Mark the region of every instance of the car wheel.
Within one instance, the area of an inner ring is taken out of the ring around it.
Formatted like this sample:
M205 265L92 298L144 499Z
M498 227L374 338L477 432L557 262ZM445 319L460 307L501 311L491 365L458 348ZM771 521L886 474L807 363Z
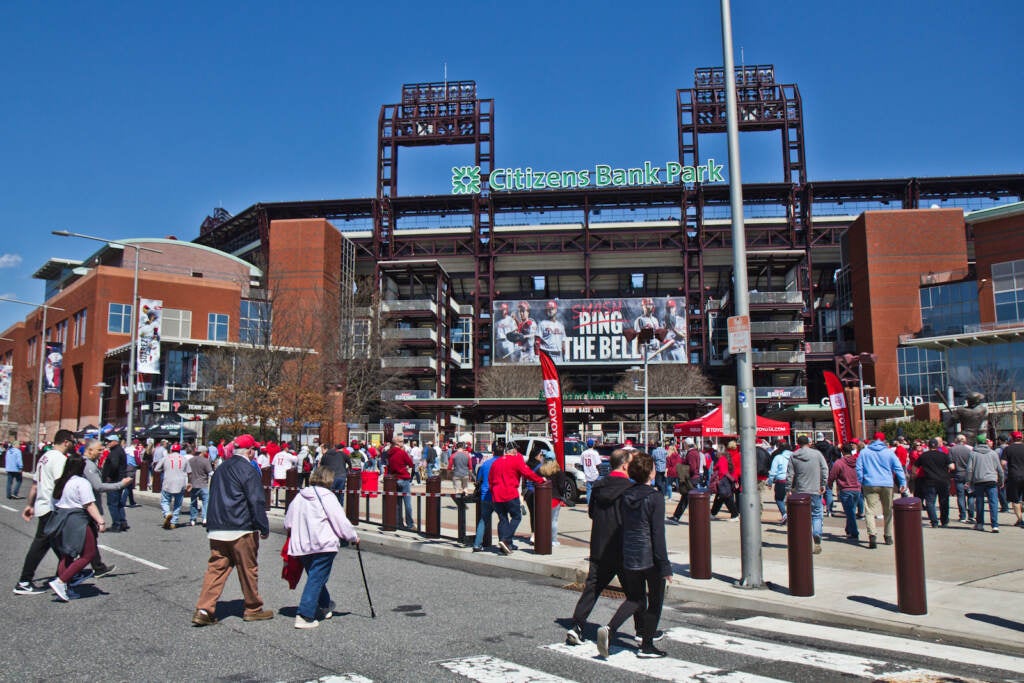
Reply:
M562 499L568 502L576 502L578 494L578 491L575 482L567 480L566 479L562 493Z

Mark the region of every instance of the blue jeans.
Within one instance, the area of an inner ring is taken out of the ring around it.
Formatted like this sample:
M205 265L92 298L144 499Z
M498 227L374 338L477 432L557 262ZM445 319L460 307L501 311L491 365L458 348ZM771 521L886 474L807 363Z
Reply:
M998 486L994 483L980 483L973 485L974 490L976 510L975 521L978 526L984 526L984 511L986 498L988 500L991 526L994 530L998 528L998 512L999 508L998 491Z
M937 525L941 522L941 526L947 526L949 522L949 487L948 482L942 483L935 483L923 481L919 483L919 491L924 497L928 517L932 525ZM938 510L936 505L938 501Z
M126 523L126 520L122 498L122 491L107 491L107 504L112 523L112 527L117 527Z
M971 500L972 494L968 493L966 482L957 480L955 483L956 489L957 503L960 521L972 520L974 516L974 506Z
M823 525L823 514L824 510L822 496L816 492L811 494L811 513L812 535L816 541L820 541Z
M298 556L308 576L306 581L297 610L297 614L308 620L314 620L317 615L317 608L326 610L330 605L330 596L326 586L337 552L326 552L308 555Z
M18 471L7 471L7 484L6 493L8 500L18 495L21 485L23 477L22 472ZM12 484L13 486L13 493L12 490Z
M512 500L504 502L494 502L493 507L499 518L498 527L498 534L499 540L512 545L515 533L521 521L522 516L521 503L519 497Z
M671 498L671 491L665 471L656 472L655 484L655 488L661 491L666 498Z
M845 526L845 530L848 537L855 539L859 538L859 535L856 514L857 505L861 498L860 490L840 490L839 495L840 503L843 509L846 520Z
M551 535L551 539L553 543L558 543L558 526L559 514L562 506L552 508L551 514L551 524L552 528Z
M179 517L184 496L184 492L172 493L162 490L161 493L161 509L164 516L170 513L172 515L170 521L172 525L177 524Z
M481 500L481 518L477 525L474 543L474 547L481 548L482 546L486 528L490 524L493 511L493 503L489 500Z
M190 493L190 522L196 522L199 512L197 503L201 500L202 504L202 523L206 523L207 514L209 502L209 488L193 488Z
M826 488L825 495L825 503L827 506L828 511L830 515L833 513L834 497L834 493L831 487Z
M586 481L586 501L589 506L589 504L592 490L594 482L590 481Z
M774 484L774 501L780 512L780 513L785 518L787 514L786 501L786 497L788 489L788 482L777 480Z
M399 527L414 527L411 498L409 494L411 490L411 479L400 479L396 481L398 494L406 494L401 496L397 508L397 523ZM405 522L402 515L403 508L402 501L404 500Z

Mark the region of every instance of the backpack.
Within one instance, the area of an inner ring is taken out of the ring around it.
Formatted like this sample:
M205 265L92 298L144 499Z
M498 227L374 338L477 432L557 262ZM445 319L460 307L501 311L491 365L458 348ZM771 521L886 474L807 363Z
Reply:
M764 448L760 446L756 448L757 474L760 477L767 477L770 470L771 457L769 452Z

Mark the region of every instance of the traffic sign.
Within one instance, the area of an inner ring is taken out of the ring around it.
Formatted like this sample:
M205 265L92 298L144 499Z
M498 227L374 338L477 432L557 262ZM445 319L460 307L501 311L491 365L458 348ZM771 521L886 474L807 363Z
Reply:
M728 338L729 354L748 353L751 349L750 320L749 316L732 316L727 319Z

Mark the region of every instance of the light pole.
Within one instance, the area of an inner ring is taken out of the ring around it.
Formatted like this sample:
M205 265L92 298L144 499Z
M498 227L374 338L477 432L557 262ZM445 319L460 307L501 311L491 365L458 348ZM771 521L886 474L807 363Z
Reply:
M110 385L102 381L93 386L99 389L98 423L97 427L99 432L102 428L103 405L104 393L104 389L110 386Z
M121 249L128 247L135 249L133 280L133 290L131 310L129 378L127 406L126 443L130 445L133 439L134 403L136 379L136 355L138 319L138 287L140 250L158 254L163 253L159 250L142 246L137 244L108 239L64 230L53 230L52 235L67 237L74 237L102 242Z
M456 440L457 442L461 435L461 413L464 407L460 404L456 404L454 407L457 413L456 422Z
M872 353L862 352L856 355L850 354L844 354L843 358L848 366L856 363L858 371L859 394L860 410L859 408L862 435L862 439L866 444L867 438L866 416L865 412L864 395L863 364L874 365L877 359L877 355Z
M48 310L65 311L62 308L29 302L3 296L0 301L20 304L43 309L40 336L38 363L39 367L37 379L37 392L34 422L34 432L32 438L32 447L33 456L38 456L38 446L42 404L43 386L43 376L45 357L45 350L47 326L47 316Z
M636 338L638 345L643 347L643 406L644 414L643 431L641 437L642 446L645 451L649 448L647 440L649 419L649 389L648 374L649 344L655 335L655 329L645 328L638 331L631 328L623 328L623 335L630 343ZM634 380L634 389L639 389L637 380Z

